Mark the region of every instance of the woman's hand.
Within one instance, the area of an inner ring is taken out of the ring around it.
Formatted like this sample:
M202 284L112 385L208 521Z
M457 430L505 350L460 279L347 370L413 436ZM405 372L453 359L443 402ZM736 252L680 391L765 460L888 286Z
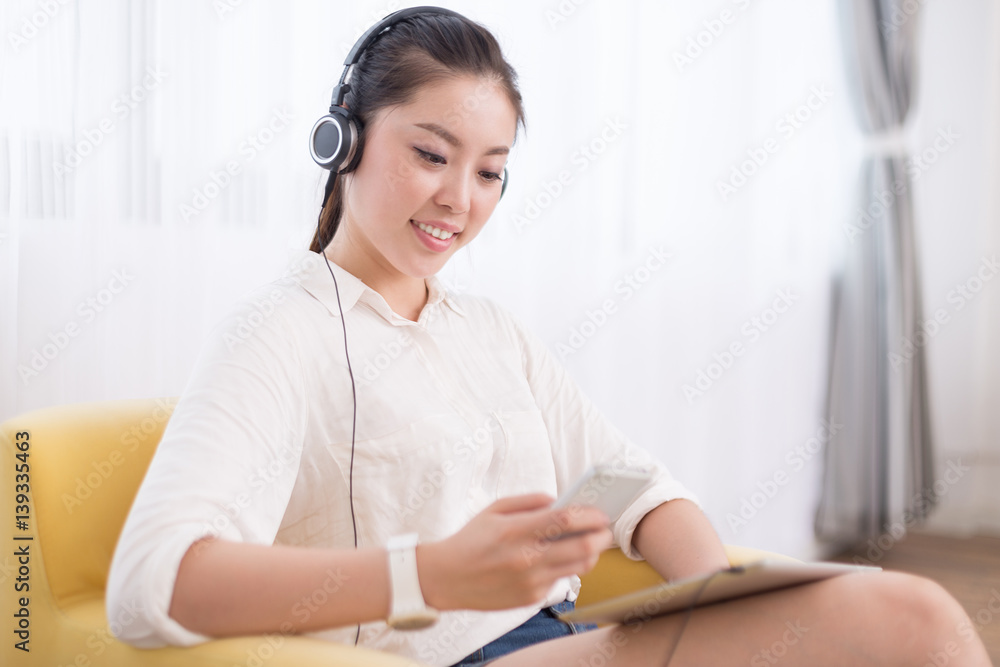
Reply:
M576 506L555 510L549 509L554 499L544 494L532 494L505 498L493 503L454 535L442 541L419 545L417 551L418 574L426 603L439 610L458 609L507 609L541 601L558 579L569 575L585 573L594 567L602 551L610 546L612 539L607 516L593 507Z

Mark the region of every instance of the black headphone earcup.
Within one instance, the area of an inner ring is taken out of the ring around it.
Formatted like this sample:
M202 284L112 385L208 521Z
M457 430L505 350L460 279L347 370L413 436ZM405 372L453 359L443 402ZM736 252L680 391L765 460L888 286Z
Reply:
M322 167L335 171L339 171L352 162L358 143L358 128L353 116L349 111L337 106L331 113L320 118L314 125L310 135L310 153L315 162Z
M501 201L508 186L509 173L507 168L505 167L503 172L502 181L502 187L500 197Z

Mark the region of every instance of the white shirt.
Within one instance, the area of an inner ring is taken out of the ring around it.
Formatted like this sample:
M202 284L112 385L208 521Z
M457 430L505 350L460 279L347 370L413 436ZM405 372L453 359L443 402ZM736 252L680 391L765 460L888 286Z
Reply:
M334 282L321 255L305 251L283 278L246 295L214 329L166 429L124 527L113 560L107 587L108 617L119 618L125 609L141 609L137 619L123 627L119 638L138 647L197 644L211 638L187 630L167 615L180 560L192 543L205 536L250 543L352 548L354 544L348 489L351 451L352 398ZM395 314L379 294L334 263L357 390L357 424L353 480L358 546L383 546L392 535L416 531L423 542L446 539L498 498L537 491L558 496L595 463L653 464L658 470L657 482L635 500L612 526L615 541L634 559L631 536L640 518L663 501L692 495L606 420L582 393L542 342L528 333L514 317L488 299L446 293L437 277L427 279L429 298L416 323ZM436 665L449 665L530 618L539 608L577 596L578 578L558 581L543 604L497 612L447 611L436 625L422 631L393 631L383 622L362 625L359 644ZM356 625L308 634L353 644ZM301 620L307 609L291 609L291 618Z

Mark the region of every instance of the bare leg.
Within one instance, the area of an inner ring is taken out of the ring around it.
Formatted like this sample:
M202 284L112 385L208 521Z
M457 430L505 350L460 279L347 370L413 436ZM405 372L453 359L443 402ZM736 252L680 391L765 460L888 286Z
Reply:
M697 609L691 616L670 665L674 667L748 664L752 667L774 665L819 667L824 665L934 667L990 667L987 652L962 607L943 589L933 581L898 572L845 575L812 584ZM497 667L601 667L615 665L625 667L664 666L680 630L685 613L676 613L636 626L610 627L525 648L494 663Z

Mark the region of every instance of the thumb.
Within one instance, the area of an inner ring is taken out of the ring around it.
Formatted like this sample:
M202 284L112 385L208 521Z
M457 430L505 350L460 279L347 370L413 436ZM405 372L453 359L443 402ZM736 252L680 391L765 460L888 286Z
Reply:
M533 493L502 498L491 504L487 509L487 511L503 514L514 513L548 508L555 501L552 497L543 493Z

